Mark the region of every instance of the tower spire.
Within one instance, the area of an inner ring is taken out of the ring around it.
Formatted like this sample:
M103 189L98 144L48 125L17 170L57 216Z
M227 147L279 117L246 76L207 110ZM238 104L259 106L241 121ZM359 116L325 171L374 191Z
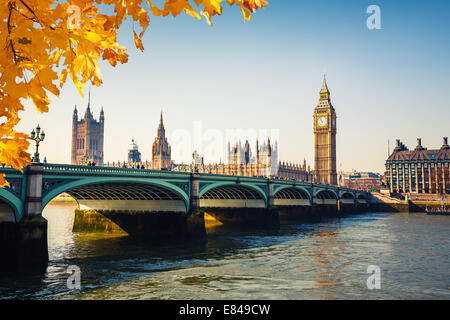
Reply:
M92 114L90 109L91 93L90 95L91 91L91 88L89 88L88 103L88 104L85 114L85 118L92 118Z
M326 79L326 73L324 70L323 79L323 83L320 93L328 93L329 95L329 90L327 86Z
M158 139L164 139L165 137L165 130L163 122L163 115L161 110L160 119L160 123L159 123L157 135L158 135Z

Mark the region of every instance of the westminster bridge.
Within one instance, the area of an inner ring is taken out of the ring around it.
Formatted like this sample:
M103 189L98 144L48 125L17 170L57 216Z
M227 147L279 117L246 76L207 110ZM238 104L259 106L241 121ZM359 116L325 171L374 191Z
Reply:
M79 213L95 211L114 222L130 235L156 237L179 237L200 238L206 235L204 217L205 212L224 224L235 224L249 226L271 226L279 224L280 219L310 218L315 216L328 215L333 216L365 210L369 199L367 193L346 188L296 181L265 178L137 169L83 166L59 164L33 164L20 171L12 168L0 167L0 172L4 174L11 186L0 189L0 260L5 262L11 257L11 264L33 263L48 260L47 245L47 222L42 216L42 211L50 201L62 193L70 194L78 202Z

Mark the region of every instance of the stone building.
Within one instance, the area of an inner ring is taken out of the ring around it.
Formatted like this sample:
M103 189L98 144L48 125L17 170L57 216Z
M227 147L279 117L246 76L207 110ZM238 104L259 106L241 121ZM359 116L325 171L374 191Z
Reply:
M336 166L336 113L330 98L330 92L327 86L325 74L324 75L323 83L319 97L319 102L314 111L314 143L315 147L314 150L315 160L314 164L315 174L315 183L338 185Z
M256 153L254 157L248 141L245 142L244 146L239 142L231 148L228 142L227 164L204 164L203 161L201 163L177 165L174 169L175 171L207 173L211 174L230 175L257 177L269 177L283 179L292 179L300 181L312 181L312 173L309 166L306 165L306 159L302 165L282 162L278 162L278 150L277 141L273 145L269 139L260 146L258 140L256 143Z
M381 191L382 185L382 177L380 174L371 172L361 172L351 171L353 172L341 173L339 177L339 186L357 190L361 190L369 192L373 190L379 192Z
M160 122L157 131L157 135L154 141L152 149L152 169L157 170L170 170L172 162L171 161L171 148L165 136L165 129L163 123L163 117L161 111Z
M422 146L422 142L420 138L417 139L417 145L414 150L410 150L399 140L397 140L395 149L386 161L386 178L388 187L391 193L406 194L406 193L429 194L450 194L450 177L449 173L450 151L450 147L448 144L448 138L444 136L441 148L429 150Z
M269 138L260 146L258 139L256 142L256 153L254 157L247 139L243 148L240 141L234 146L230 148L230 143L228 143L227 154L228 164L230 167L238 165L245 165L250 168L244 171L248 171L252 172L258 167L258 176L272 176L276 174L278 165L278 143L276 142L272 145ZM251 164L255 164L258 166L247 166Z
M90 109L90 96L88 104L84 117L78 122L78 112L76 106L75 106L73 114L72 131L72 141L71 160L71 164L77 165L86 164L89 162L95 162L96 165L103 165L104 127L104 112L102 107L100 114L99 121L96 121L93 116Z

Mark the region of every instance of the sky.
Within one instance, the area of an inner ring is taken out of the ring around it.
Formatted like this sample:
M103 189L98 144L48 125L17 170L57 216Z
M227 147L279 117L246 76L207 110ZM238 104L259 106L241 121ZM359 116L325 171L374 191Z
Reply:
M396 139L400 139L411 149L415 147L417 138L422 137L422 144L430 149L441 147L443 136L449 136L450 102L450 64L449 57L450 1L335 1L325 0L319 1L269 0L268 7L253 14L250 21L245 21L239 9L225 5L222 16L213 18L213 27L184 14L177 17L152 17L150 26L143 38L144 53L134 47L131 20L125 23L119 33L119 43L128 47L129 62L114 68L102 62L103 85L91 88L91 109L97 119L102 105L105 113L105 130L104 153L105 162L126 160L130 139L135 138L144 159L151 160L151 149L162 110L168 140L172 147L172 158L176 163L191 162L194 148L204 155L206 163L223 162L228 138L240 135L243 142L247 135L253 148L256 136L263 140L268 134L278 141L280 161L314 163L313 111L318 102L324 71L337 115L337 169L382 172L388 153L388 140L392 151ZM39 114L29 102L18 126L19 131L29 132L39 123L47 135L40 147L41 156L53 163L70 163L72 116L74 106L78 105L78 114L83 116L87 105L87 93L83 99L69 80L58 97L53 97L49 113ZM381 29L369 30L366 23L370 15L366 11L370 5L378 5L381 13Z

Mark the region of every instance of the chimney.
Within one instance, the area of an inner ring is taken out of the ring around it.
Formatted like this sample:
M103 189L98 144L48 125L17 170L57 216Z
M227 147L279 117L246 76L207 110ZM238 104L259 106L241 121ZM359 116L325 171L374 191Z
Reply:
M441 148L442 149L450 149L450 146L448 144L448 137L443 137L443 144Z

